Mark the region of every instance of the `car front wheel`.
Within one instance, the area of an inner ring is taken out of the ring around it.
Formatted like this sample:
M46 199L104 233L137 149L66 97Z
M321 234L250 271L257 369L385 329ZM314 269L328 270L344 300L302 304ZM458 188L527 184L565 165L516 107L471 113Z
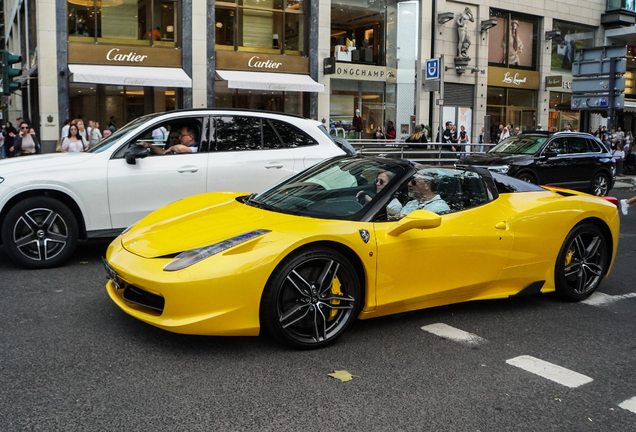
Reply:
M341 254L328 248L316 247L292 254L279 265L270 278L264 290L260 313L261 325L266 331L277 339L298 348L309 349L323 347L333 342L342 335L357 315L362 305L362 292L357 274L350 262Z
M607 240L598 227L589 223L584 223L577 226L568 234L558 256L555 267L555 281L557 294L566 300L575 301L583 300L590 296L599 286L604 276L608 261Z
M7 214L2 227L2 239L8 254L17 263L29 268L50 268L60 265L70 257L76 247L78 236L78 227L77 222L73 214L66 205L55 199L48 197L32 197L17 203Z
M527 172L523 172L517 176L518 179L529 183L536 184L536 182L534 178L531 174Z
M609 191L609 181L608 177L604 174L599 173L595 175L592 181L591 186L591 191L590 189L591 194L598 196L605 196Z

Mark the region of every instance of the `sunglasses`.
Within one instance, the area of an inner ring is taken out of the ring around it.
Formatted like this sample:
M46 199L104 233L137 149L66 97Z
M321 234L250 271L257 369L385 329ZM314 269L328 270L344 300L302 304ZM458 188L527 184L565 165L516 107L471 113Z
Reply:
M20 127L21 130L26 130L29 128L27 127Z
M385 180L381 179L377 178L379 179L376 179L375 184L382 185L383 185L387 182Z

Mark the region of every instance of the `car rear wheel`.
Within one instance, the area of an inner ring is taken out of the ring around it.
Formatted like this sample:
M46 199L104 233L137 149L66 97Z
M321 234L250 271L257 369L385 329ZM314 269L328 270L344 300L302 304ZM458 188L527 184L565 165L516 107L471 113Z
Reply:
M536 184L536 182L533 175L527 172L522 172L524 173L520 173L517 177L518 179L529 183Z
M599 286L604 276L608 261L607 239L597 226L589 223L584 223L575 227L568 235L558 256L555 267L555 281L557 293L566 300L575 301L583 300L590 296Z
M362 304L362 292L357 274L350 262L341 254L328 248L314 247L290 255L279 265L270 278L265 288L260 311L261 325L266 331L277 339L298 348L309 349L323 347L332 343L341 336L357 316Z
M32 197L19 202L8 212L2 227L2 236L7 252L12 259L19 264L29 268L50 268L60 265L70 257L76 247L78 236L78 227L77 222L73 214L66 205L55 199L47 197Z
M590 193L597 196L605 196L609 191L609 179L605 174L599 173L594 176L591 184L591 188Z

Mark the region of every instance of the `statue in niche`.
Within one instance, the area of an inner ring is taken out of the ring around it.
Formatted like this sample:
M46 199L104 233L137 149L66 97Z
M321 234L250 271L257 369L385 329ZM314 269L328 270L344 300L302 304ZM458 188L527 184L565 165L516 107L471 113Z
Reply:
M457 22L458 40L458 57L468 58L467 51L471 44L471 42L468 34L468 30L467 26L469 21L474 23L474 18L470 8L466 7L463 12L458 15L456 22Z

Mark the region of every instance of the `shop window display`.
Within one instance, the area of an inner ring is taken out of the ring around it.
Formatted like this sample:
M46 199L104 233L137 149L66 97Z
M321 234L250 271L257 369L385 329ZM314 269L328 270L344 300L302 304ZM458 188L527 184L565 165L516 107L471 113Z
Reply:
M179 45L180 20L179 13L181 4L180 0L67 0L67 18L68 40L73 42L108 43L120 43L144 45L175 47Z
M537 70L537 48L534 42L537 40L538 18L533 16L494 9L490 9L490 18L497 20L498 24L489 30L488 59L489 65L532 70Z
M216 49L295 55L303 55L305 47L304 40L304 18L302 1L264 0L239 0L235 1L216 1L215 16L215 41Z
M553 20L553 29L560 32L560 36L552 39L551 50L551 70L554 72L571 72L576 50L594 47L594 29L590 27L580 25L558 20Z

